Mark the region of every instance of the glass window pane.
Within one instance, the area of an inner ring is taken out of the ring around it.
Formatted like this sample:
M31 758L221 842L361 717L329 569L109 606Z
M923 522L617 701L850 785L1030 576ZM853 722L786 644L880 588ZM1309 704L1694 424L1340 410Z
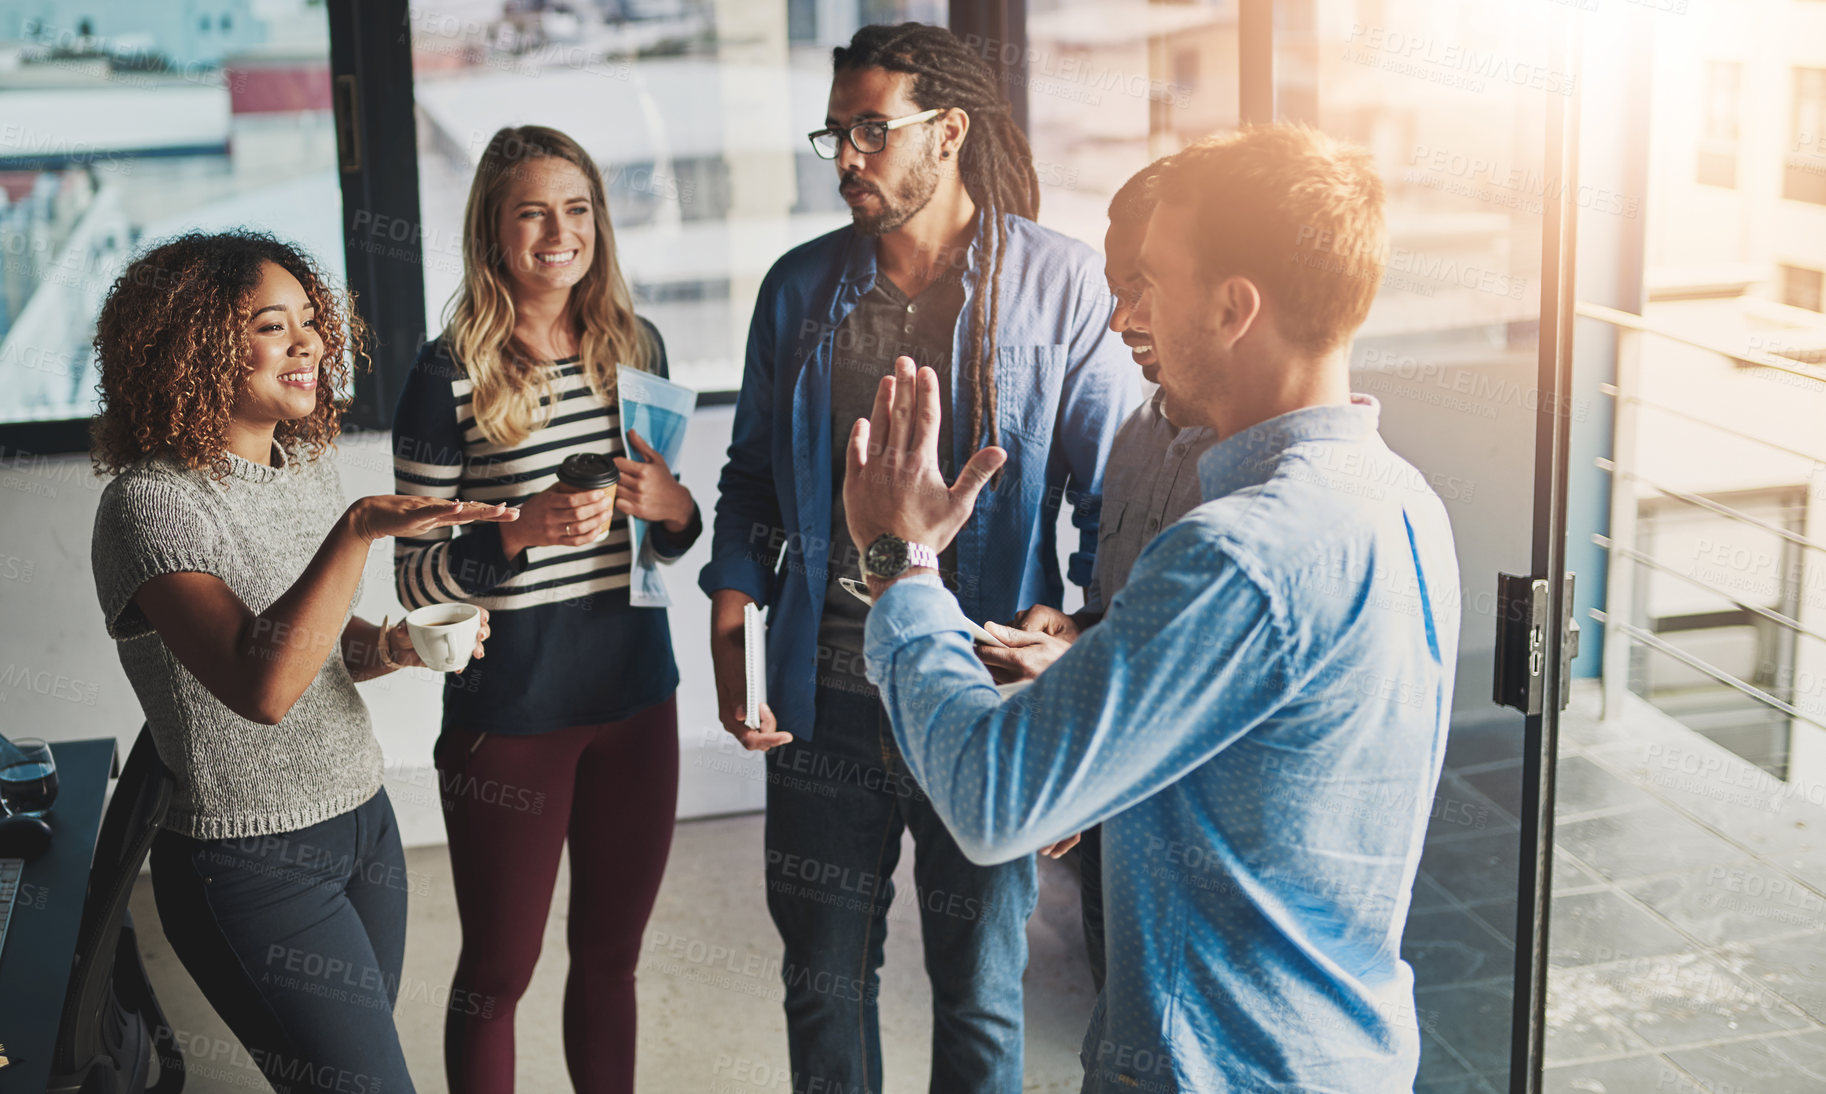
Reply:
M1503 1090L1509 1085L1520 833L1522 715L1492 703L1496 574L1530 572L1543 212L1559 195L1543 155L1548 110L1573 84L1551 61L1550 34L1557 8L1535 3L1462 4L1419 0L1306 0L1276 6L1276 112L1369 148L1387 187L1388 246L1382 288L1352 351L1353 388L1380 401L1382 435L1430 480L1452 519L1459 560L1461 627L1452 727L1404 938L1404 956L1413 967L1423 1057L1416 1091Z
M1793 90L1791 108L1791 149L1783 182L1783 198L1826 205L1826 143L1826 85L1826 68L1796 67L1793 71Z
M438 333L462 274L460 235L464 204L479 155L494 132L506 125L541 124L567 132L589 152L604 173L619 254L639 311L663 332L674 379L703 391L734 391L740 384L748 324L760 278L786 249L850 222L833 163L818 159L804 135L823 124L830 81L830 51L867 23L911 20L944 24L949 12L944 0L745 0L741 3L662 0L538 12L505 0L411 4L428 333Z
M189 15L182 5L108 5L104 16L13 15L11 25L0 24L0 53L0 289L0 423L89 417L97 405L91 343L99 306L130 255L157 240L193 229L263 229L303 246L339 285L345 269L330 87L327 21L323 5L306 0L231 4L219 19Z
M1574 422L1573 445L1610 458L1612 471L1573 461L1573 489L1594 481L1608 504L1601 681L1576 681L1572 707L1561 721L1554 839L1569 872L1556 865L1549 956L1547 1089L1809 1091L1821 1088L1821 972L1826 936L1817 836L1826 824L1826 526L1819 520L1825 495L1826 319L1817 312L1826 224L1817 128L1826 115L1826 5L1790 0L1619 13L1612 6L1588 20L1587 54L1612 60L1583 87L1586 160L1628 161L1629 187L1642 189L1643 220L1618 233L1616 219L1586 216L1580 224L1581 295L1639 314L1643 332L1588 317L1578 327L1580 365L1601 359L1611 385L1590 422ZM1721 189L1691 171L1722 131L1694 124L1725 87L1735 100L1736 189ZM1634 288L1615 291L1602 272L1633 269ZM1615 71L1634 71L1627 89L1602 85Z
M1104 0L1064 0L1033 5L1028 15L1028 65L1029 135L1041 188L1039 223L1102 248L1110 198L1130 176L1153 160L1202 137L1234 129L1238 119L1236 3L1124 5L1118 10Z

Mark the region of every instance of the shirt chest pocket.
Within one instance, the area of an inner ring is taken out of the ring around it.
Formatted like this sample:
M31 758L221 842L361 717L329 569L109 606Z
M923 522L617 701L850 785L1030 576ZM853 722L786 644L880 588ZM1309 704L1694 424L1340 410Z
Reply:
M1057 414L1065 361L1065 345L997 345L995 383L997 402L996 421L1001 432L1017 434L1030 441L1049 443Z
M1099 549L1099 555L1103 555L1103 546L1120 533L1126 512L1129 506L1126 500L1113 500L1106 494L1102 502L1099 519L1097 540Z

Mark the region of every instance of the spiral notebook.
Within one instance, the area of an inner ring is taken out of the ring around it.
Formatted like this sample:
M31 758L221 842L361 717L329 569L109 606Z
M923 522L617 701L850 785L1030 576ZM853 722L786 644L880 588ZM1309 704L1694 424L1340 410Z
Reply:
M746 687L745 712L745 724L751 728L761 728L761 706L766 702L765 655L765 633L759 609L754 603L744 605L743 627Z

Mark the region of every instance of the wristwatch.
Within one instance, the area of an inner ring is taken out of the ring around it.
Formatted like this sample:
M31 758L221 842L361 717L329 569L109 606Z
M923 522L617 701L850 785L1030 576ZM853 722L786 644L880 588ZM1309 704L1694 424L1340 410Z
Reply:
M866 575L883 581L896 579L910 569L924 567L938 570L939 560L937 553L930 547L922 544L912 543L890 533L884 533L875 539L863 554L862 567Z

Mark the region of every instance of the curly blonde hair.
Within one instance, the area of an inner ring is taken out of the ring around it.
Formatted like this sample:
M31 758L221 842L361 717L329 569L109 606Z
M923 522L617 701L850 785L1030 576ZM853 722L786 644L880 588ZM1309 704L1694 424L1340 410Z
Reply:
M352 362L366 363L366 330L347 295L332 288L313 260L299 249L268 234L239 230L215 234L189 233L154 246L131 263L112 286L100 312L93 344L99 363L100 410L91 425L92 459L98 474L115 473L149 456L165 454L196 470L209 469L218 480L226 475L229 427L250 350L247 329L264 263L272 262L295 276L315 310L315 323L323 342L316 406L309 416L278 422L274 437L288 455L314 459L335 442L351 388Z

